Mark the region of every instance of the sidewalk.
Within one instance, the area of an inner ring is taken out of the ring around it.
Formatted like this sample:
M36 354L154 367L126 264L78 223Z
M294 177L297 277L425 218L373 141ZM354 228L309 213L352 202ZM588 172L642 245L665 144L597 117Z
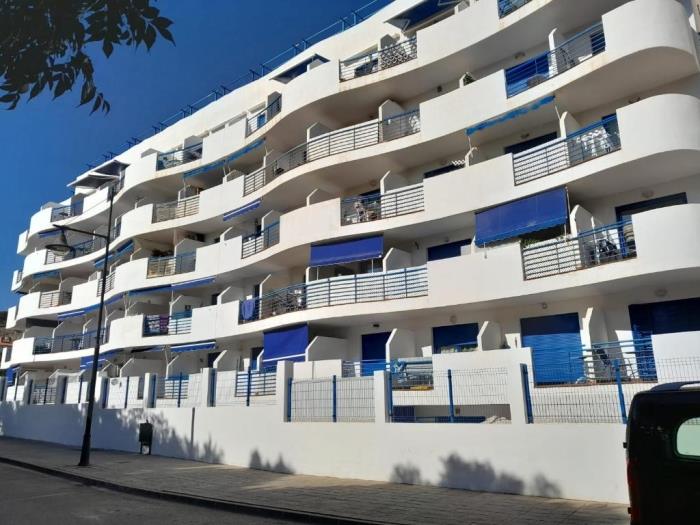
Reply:
M308 522L420 524L554 524L627 524L629 519L624 505L463 491L440 488L300 475L291 475L153 456L142 456L119 452L93 451L91 468L79 468L75 466L79 457L79 450L50 444L0 437L0 461L23 465L119 490L199 504L257 513L273 517L304 519Z

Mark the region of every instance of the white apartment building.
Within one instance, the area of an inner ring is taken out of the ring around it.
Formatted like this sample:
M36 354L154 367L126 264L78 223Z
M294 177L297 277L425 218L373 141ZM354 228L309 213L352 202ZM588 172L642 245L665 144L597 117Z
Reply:
M33 403L80 403L98 333L102 339L100 370L104 408L171 402L176 407L205 390L207 399L193 402L216 410L239 395L263 406L268 375L280 396L280 361L287 380L321 380L370 379L385 369L422 388L389 388L394 422L489 422L513 419L513 408L487 398L498 381L483 384L477 400L454 400L436 399L441 370L461 371L525 365L529 420L588 415L585 398L571 414L567 396L637 389L665 381L700 377L700 70L696 24L689 0L395 0L343 31L297 52L283 63L70 181L71 197L36 211L17 241L25 265L11 279L20 301L9 311L8 326L23 333L2 355L6 401ZM105 243L98 237L66 231L67 255L46 249L62 236L59 225L110 235L104 326L96 326ZM557 395L559 411L532 413L531 401ZM619 424L617 401L596 414ZM294 421L288 387L285 417ZM127 393L112 403L113 388ZM230 376L234 392L221 391ZM139 378L130 393L127 378Z

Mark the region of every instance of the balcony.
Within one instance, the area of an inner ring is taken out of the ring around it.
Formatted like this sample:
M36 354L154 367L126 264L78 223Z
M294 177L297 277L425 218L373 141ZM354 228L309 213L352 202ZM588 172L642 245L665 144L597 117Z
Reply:
M92 253L105 247L105 239L101 238L94 238L71 246L71 251L64 254L61 254L48 250L46 252L44 264L52 264L81 257Z
M632 220L628 220L581 233L576 237L551 241L545 241L521 247L524 279L528 280L567 273L608 263L620 261L636 257L636 247Z
M418 297L428 295L427 266L422 266L378 273L336 277L303 283L272 291L260 297L241 302L239 320L243 323L291 312L323 307Z
M280 230L279 221L268 226L260 232L242 238L242 250L241 257L246 258L261 252L270 247L279 243L280 237Z
M48 308L60 306L72 303L71 302L72 294L73 293L64 291L54 291L50 292L41 292L39 299L39 308Z
M514 182L518 185L556 173L595 158L606 155L620 149L621 145L617 116L613 115L577 131L564 138L555 141L514 155L513 162Z
M73 351L94 348L97 341L97 330L87 332L63 335L55 337L38 337L34 339L33 354L37 355L53 353ZM109 331L107 329L101 342L104 343L108 340Z
M389 193L364 196L358 196L342 199L340 213L341 225L347 225L380 220L423 211L424 207L424 194L423 185L421 184L409 188L393 191Z
M391 68L417 58L417 39L414 35L411 39L388 46L377 51L354 57L340 62L339 67L339 78L341 82L368 75Z
M606 45L602 23L598 23L576 35L554 49L534 57L522 63L505 70L507 98L509 98L526 91L560 74L573 68L594 56L605 51Z
M149 258L147 268L147 278L154 278L174 275L178 274L191 272L195 270L196 260L196 252L191 252L175 256L159 257L153 257Z
M146 337L170 335L189 334L192 328L192 310L185 311L171 315L145 315L142 335Z
M173 151L159 154L156 159L156 169L157 171L174 167L197 160L202 158L203 151L203 147L202 143L192 145Z
M281 95L279 95L267 106L246 120L246 137L262 128L275 116L281 112Z
M498 6L499 18L502 18L514 12L528 3L532 0L498 0Z
M244 181L243 196L248 195L262 188L284 173L304 164L336 154L360 149L414 134L420 132L420 115L418 109L390 117L380 121L375 121L338 131L329 133L300 145L287 152L271 163L245 176Z
M81 200L70 205L61 207L53 208L51 211L51 222L61 221L71 217L77 216L82 214L83 210L83 201Z
M105 293L111 291L114 287L115 283L115 279L116 273L112 272L107 277L105 283ZM101 277L98 279L96 296L97 295L98 298L101 294L102 288L102 281Z
M153 208L152 223L157 223L177 219L196 214L199 212L199 195L195 195L181 200L165 203L156 204Z

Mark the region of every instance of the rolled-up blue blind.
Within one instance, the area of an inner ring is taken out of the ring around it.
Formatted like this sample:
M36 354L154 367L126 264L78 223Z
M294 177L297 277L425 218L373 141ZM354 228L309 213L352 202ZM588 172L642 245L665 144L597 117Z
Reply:
M281 360L296 361L303 361L305 357L305 351L309 341L308 324L302 324L275 330L269 331L263 333L264 341L264 348L263 359L265 363L273 363Z
M206 350L213 350L216 346L216 341L207 341L203 342L195 343L179 345L174 345L170 347L170 351L174 353L180 353L193 351Z
M476 213L476 242L479 247L489 243L516 237L531 232L537 231L566 223L568 215L566 188L557 188L486 210Z
M99 355L98 362L98 367L104 364L107 360L112 358L116 356L119 352L118 350L107 352ZM93 360L93 356L89 356L80 358L80 369L87 369L92 368Z
M261 199L257 199L249 203L226 213L223 216L223 220L227 221L235 217L240 216L260 207L261 203Z
M327 244L311 246L310 257L310 266L314 267L352 262L373 259L382 257L383 253L383 235L348 240Z
M14 386L16 372L16 368L15 367L11 367L7 369L6 374L6 386Z

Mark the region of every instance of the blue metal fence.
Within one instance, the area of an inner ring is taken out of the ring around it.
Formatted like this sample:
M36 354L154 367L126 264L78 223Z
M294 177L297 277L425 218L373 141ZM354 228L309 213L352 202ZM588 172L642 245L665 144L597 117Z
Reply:
M153 278L173 275L195 271L196 261L196 252L190 252L174 256L158 257L150 257L148 261L147 270L147 278Z
M237 373L235 388L235 396L241 398L245 398L246 407L251 405L251 398L261 396L271 396L276 394L276 365L262 368L261 370L254 370L250 369L246 372L241 372Z
M417 58L417 37L414 36L406 40L391 45L373 52L368 53L350 58L339 63L339 78L341 82L391 68Z
M513 168L515 184L518 185L550 175L582 163L608 154L621 149L621 144L617 116L612 115L572 133L566 137L538 147L513 155Z
M143 337L168 335L187 334L191 332L192 318L192 310L187 310L171 315L164 314L148 315L144 315Z
M178 166L196 160L201 159L203 154L203 143L199 143L176 150L157 155L156 160L156 170L161 170Z
M573 68L592 57L604 51L606 46L602 23L598 23L568 39L554 49L531 58L524 62L505 70L507 96L512 97L536 86L560 74Z
M279 243L280 237L280 228L279 221L278 221L263 229L263 230L254 234L243 237L242 242L242 250L241 257L246 258L262 251L270 247Z
M397 190L390 193L348 197L341 200L341 225L346 225L385 219L422 211L424 207L424 189L422 184L403 189Z

